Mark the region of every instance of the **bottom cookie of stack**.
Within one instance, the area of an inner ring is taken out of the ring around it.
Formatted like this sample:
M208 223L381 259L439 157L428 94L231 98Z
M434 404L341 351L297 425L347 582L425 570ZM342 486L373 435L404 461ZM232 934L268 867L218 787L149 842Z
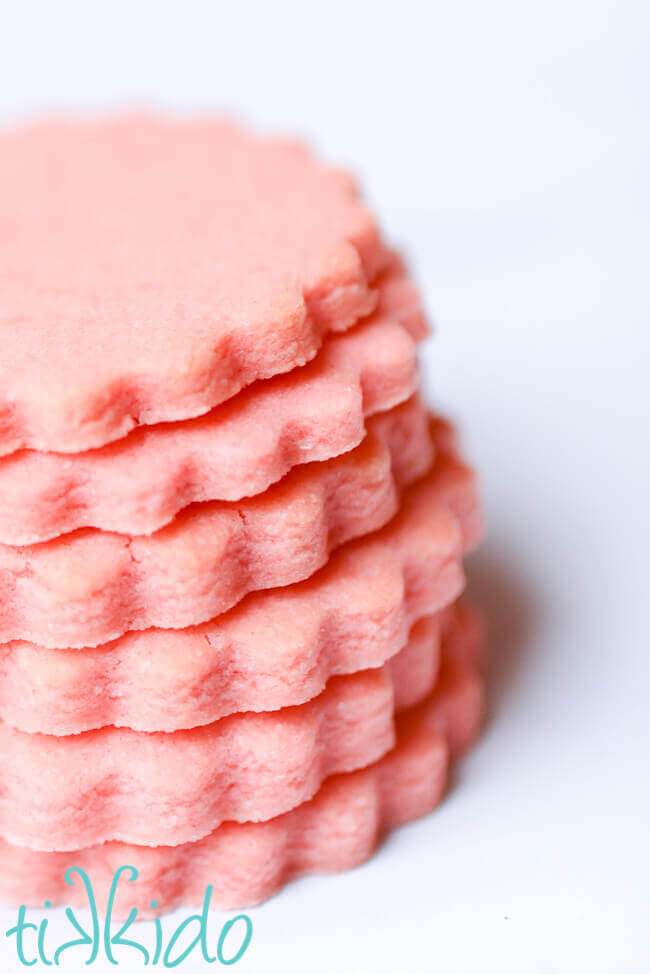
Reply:
M0 898L29 905L86 903L83 884L67 885L64 874L71 868L84 869L91 878L99 906L105 904L115 871L126 865L138 870L138 881L120 885L112 916L125 916L135 906L143 917L154 915L153 900L163 912L181 905L201 905L208 885L212 887L212 904L223 909L251 906L268 898L293 879L310 873L339 871L359 865L371 855L386 832L427 813L437 805L444 791L449 761L461 754L478 733L484 708L481 669L481 628L473 612L458 604L442 612L436 621L442 628L442 646L438 646L437 629L427 621L415 627L408 645L391 662L391 679L394 687L396 744L387 754L365 768L328 777L314 797L283 814L263 822L225 822L204 838L174 846L149 847L114 841L70 852L46 852L21 848L0 840ZM423 669L429 672L429 679L421 680Z

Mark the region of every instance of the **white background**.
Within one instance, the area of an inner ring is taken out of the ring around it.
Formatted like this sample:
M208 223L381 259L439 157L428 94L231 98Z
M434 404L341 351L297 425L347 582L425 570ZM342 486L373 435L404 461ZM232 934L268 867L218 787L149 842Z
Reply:
M437 337L424 355L431 396L460 421L468 453L482 472L490 535L471 567L472 587L491 620L491 719L483 739L462 765L452 793L435 814L393 836L371 863L347 875L301 881L252 914L256 932L247 959L233 969L249 972L470 972L511 974L650 971L649 710L649 340L649 249L648 6L639 2L524 2L262 3L57 3L6 5L0 21L0 118L46 109L112 107L136 102L179 108L228 108L261 127L306 134L328 158L356 168L390 238L407 248L437 325ZM0 934L13 922L14 911L2 910ZM180 970L205 969L188 961Z

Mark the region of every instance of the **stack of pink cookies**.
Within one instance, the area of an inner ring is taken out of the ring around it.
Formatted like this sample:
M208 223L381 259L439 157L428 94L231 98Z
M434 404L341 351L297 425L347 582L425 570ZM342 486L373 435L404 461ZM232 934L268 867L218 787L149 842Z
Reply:
M480 629L472 611L456 602L463 588L462 559L481 533L473 473L460 459L449 423L429 413L418 396L416 347L427 331L416 293L400 260L387 248L348 176L318 163L298 144L253 137L227 122L136 119L32 125L0 136L0 750L0 896L13 903L72 902L84 891L63 881L68 866L83 866L101 891L121 864L138 867L139 879L121 890L120 911L200 902L209 883L223 908L257 903L300 874L352 867L368 857L385 831L432 810L442 795L449 763L474 737L481 718Z

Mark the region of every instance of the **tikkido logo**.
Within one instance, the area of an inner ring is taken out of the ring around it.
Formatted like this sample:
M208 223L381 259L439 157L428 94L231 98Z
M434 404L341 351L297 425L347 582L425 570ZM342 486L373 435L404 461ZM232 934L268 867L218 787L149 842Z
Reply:
M127 939L125 935L137 918L139 912L134 907L117 932L111 933L112 916L120 878L124 873L129 883L138 880L138 870L131 866L122 866L113 874L105 917L101 921L91 881L84 869L73 867L65 872L65 882L73 887L78 879L84 885L87 901L86 906L90 913L90 923L87 930L70 907L65 908L65 915L78 936L55 947L48 943L48 918L43 919L38 925L27 920L27 907L19 907L17 922L4 935L11 940L15 938L16 955L23 966L31 967L39 962L47 966L59 966L62 955L72 952L79 954L86 953L85 965L90 965L100 958L100 950L111 964L117 965L123 960L130 962L135 952L139 953L144 966L159 965L165 968L177 967L190 957L196 961L199 954L207 964L233 965L243 957L251 943L253 928L252 921L246 914L239 914L222 925L213 954L210 949L208 934L208 919L213 886L206 888L201 912L185 918L165 941L161 919L153 919L153 945L149 944L149 936L144 943L134 939ZM154 899L150 905L154 910L158 905ZM51 906L50 901L44 901L46 909Z

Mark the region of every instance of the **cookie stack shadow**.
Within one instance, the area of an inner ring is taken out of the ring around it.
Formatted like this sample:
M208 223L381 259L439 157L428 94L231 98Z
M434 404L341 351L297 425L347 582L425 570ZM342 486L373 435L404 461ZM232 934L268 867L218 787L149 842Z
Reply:
M131 119L37 125L0 136L1 211L15 241L1 284L6 297L0 332L6 352L0 376L0 896L5 903L73 903L84 891L64 882L69 866L86 868L101 902L116 868L136 866L139 880L122 888L115 913L199 904L209 883L215 904L227 909L260 903L298 875L351 868L369 857L385 832L430 811L443 796L449 765L476 737L483 712L480 621L463 601L463 559L479 540L482 524L474 473L462 460L451 424L427 408L418 394L417 344L428 334L419 299L402 261L387 248L348 176L319 164L297 144L250 136L228 122Z

